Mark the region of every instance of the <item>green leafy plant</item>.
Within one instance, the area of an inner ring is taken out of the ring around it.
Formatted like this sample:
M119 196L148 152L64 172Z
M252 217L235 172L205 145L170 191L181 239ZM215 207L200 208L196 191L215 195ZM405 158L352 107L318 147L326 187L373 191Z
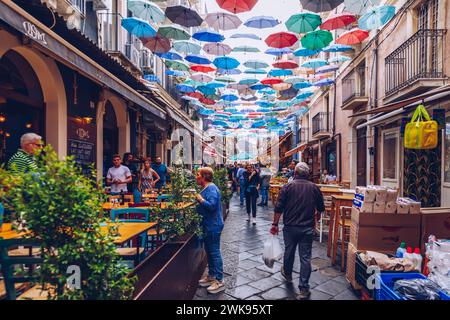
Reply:
M40 283L57 289L50 291L49 299L128 299L132 297L136 277L128 277L128 269L122 265L113 240L117 235L117 227L111 227L105 232L100 226L108 220L103 214L101 206L104 200L104 196L100 187L96 182L94 169L91 177L84 176L72 157L60 161L55 151L50 147L46 147L38 160L38 169L34 172L12 175L4 169L0 170L0 199L15 214L14 218L19 225L30 231L29 237L39 240L44 261L39 270ZM72 273L67 273L69 266L76 266L80 270L81 289L68 289L67 282Z
M214 170L213 182L219 189L221 193L221 195L222 201L226 202L226 203L230 201L232 195L231 191L228 186L228 172L226 168L222 168L216 167Z

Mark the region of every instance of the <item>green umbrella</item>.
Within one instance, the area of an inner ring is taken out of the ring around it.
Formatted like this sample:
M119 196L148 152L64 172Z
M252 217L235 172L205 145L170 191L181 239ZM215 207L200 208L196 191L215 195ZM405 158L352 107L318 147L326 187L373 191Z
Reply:
M184 71L189 71L190 69L189 65L183 62L174 60L166 60L165 63L168 68L173 70Z
M333 37L331 32L324 30L318 30L306 34L301 40L301 43L303 47L311 50L318 50L323 48L327 46L333 41Z
M236 82L235 79L232 78L227 76L220 76L222 77L218 77L214 80L220 82L231 83Z
M235 52L252 53L257 53L261 51L258 48L244 45L245 46L240 46L236 47L231 51Z
M183 40L181 41L174 41L173 44L173 48L179 52L187 54L199 54L201 50L201 46L191 41L187 41Z
M313 31L319 26L321 25L322 21L320 15L311 13L302 13L293 15L287 20L285 24L288 30L295 33L305 33Z
M158 33L166 38L177 40L187 40L191 38L191 36L188 32L181 28L174 25L164 25L166 26L162 26L158 29Z
M157 5L147 0L132 0L127 2L128 11L129 9L133 14L133 15L144 20L151 21L157 23L162 23L165 19L165 15L161 8Z

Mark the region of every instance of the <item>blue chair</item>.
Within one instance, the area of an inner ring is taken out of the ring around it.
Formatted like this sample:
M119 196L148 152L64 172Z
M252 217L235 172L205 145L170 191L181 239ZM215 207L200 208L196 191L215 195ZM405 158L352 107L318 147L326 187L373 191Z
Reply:
M3 223L4 209L4 208L1 202L0 205L0 229Z
M157 200L159 202L167 201L168 200L172 198L172 195L165 194L167 195L158 195Z

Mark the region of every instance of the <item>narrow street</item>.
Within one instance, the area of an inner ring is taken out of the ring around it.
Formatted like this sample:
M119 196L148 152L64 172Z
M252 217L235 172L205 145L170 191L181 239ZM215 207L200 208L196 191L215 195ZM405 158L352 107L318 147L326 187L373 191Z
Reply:
M265 266L262 257L264 241L268 237L273 217L273 206L258 208L257 219L257 226L250 225L246 220L245 206L240 207L238 197L234 194L230 204L230 211L222 235L222 252L224 263L225 280L227 288L224 292L214 295L208 294L205 288L198 289L194 300L233 300L237 299L254 300L294 300L298 289L299 258L297 254L294 266L293 284L286 283L279 272L282 262L276 262L272 270ZM331 266L330 260L326 255L326 236L323 243L314 240L313 247L312 262L313 272L310 279L311 293L311 300L359 300L345 278L345 274L341 273L338 266ZM283 245L282 234L280 230L280 239Z

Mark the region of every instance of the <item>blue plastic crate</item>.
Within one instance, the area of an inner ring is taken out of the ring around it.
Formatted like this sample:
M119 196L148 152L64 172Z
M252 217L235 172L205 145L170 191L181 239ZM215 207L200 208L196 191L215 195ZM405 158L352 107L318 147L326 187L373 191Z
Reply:
M427 279L427 277L420 273L382 273L377 276L380 280L380 289L375 289L375 296L376 300L407 300L407 299L395 293L393 289L395 281L399 280L412 279ZM442 300L450 300L450 296L446 294L442 291L440 291L440 295Z

